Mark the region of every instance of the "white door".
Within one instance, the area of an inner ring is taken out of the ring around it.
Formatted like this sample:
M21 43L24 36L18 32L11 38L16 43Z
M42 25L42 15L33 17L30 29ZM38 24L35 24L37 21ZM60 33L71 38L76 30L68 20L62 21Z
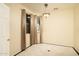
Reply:
M9 10L8 6L7 6L4 4L0 4L0 56L3 55L9 55L9 39L8 41L9 37Z

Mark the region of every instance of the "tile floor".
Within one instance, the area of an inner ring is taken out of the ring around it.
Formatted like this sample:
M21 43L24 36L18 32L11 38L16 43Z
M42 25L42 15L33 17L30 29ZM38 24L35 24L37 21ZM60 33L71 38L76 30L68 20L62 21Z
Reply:
M74 51L72 47L67 47L54 45L46 44L34 44L36 45L32 45L32 46L28 48L24 51L17 55L18 56L78 56L76 52Z

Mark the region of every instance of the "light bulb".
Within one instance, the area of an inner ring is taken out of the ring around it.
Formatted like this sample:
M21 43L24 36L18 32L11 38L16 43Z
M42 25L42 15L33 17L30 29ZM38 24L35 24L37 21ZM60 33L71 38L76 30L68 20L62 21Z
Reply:
M50 14L51 13L44 13L43 16L48 17Z

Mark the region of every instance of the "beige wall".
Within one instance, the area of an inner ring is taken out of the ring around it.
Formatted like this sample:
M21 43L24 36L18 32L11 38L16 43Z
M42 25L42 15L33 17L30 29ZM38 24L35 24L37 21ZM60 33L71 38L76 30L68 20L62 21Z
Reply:
M21 9L26 9L27 14L28 13L33 13L27 9L22 5L18 4L5 4L8 5L10 8L10 55L14 55L19 52L21 51Z
M43 43L49 43L62 45L69 46L73 46L74 44L74 13L73 15L74 11L73 13L73 7L68 7L64 8L59 8L59 9L55 11L51 11L51 15L46 19L44 17L43 22Z
M74 42L74 46L79 52L79 5L77 6L75 6L75 21L74 19L75 25L75 29L74 27L75 31L75 35Z

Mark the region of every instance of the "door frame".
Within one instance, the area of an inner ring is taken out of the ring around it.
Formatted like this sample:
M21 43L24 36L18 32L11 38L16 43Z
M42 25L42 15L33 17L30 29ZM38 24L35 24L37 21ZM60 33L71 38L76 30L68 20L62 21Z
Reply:
M30 35L30 45L32 45L36 43L36 40L35 33L36 35L35 30L35 15L32 15L31 13L31 24L30 28L31 26Z
M26 27L26 11L27 10L23 9L21 11L21 50L25 50L26 48L26 40L25 36L27 35L25 35L26 29L25 31Z

